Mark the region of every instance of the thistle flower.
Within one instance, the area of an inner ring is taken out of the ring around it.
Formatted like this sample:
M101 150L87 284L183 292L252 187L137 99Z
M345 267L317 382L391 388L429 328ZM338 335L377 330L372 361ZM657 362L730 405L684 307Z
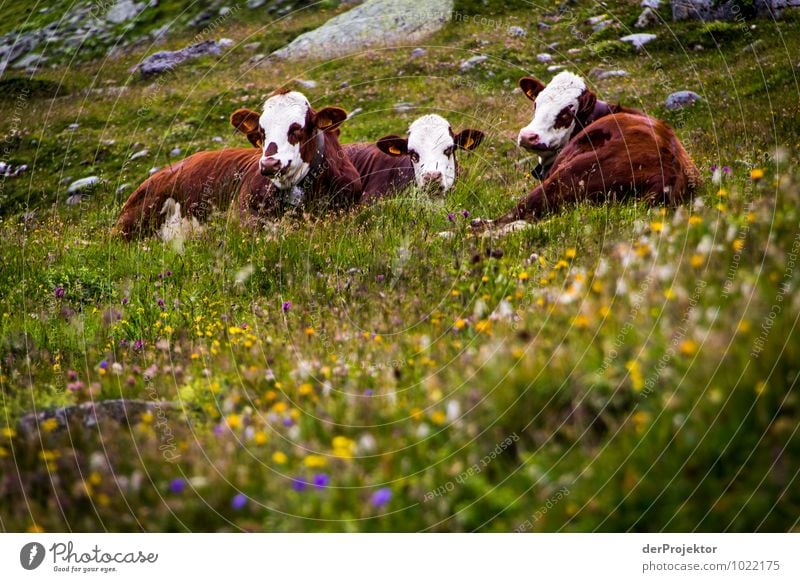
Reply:
M284 301L282 305L282 310L285 314L286 313L292 308L292 302L290 301Z
M55 297L58 299L62 299L64 296L65 292L64 288L59 286L55 288L54 293Z

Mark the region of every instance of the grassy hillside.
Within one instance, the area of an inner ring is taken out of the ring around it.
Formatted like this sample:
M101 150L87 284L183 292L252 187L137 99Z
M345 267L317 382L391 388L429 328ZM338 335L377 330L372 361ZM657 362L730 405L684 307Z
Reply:
M600 5L581 1L557 17L560 1L529 5L460 3L456 19L425 43L426 55L410 58L414 45L322 62L252 64L246 44L259 41L262 54L328 19L338 8L296 13L278 23L255 22L239 11L211 35L237 41L224 56L193 61L154 81L142 81L128 69L155 48L43 70L33 80L7 71L2 79L4 162L30 165L29 172L3 181L0 197L0 526L3 530L290 531L762 531L798 530L800 443L798 433L800 193L799 14L741 24L665 23L655 29L659 36L640 53L614 40L633 31L639 2L622 2L608 13L617 25L594 33L586 18L606 13ZM343 127L342 141L373 140L387 133L401 133L416 116L432 111L488 134L480 149L460 157L465 174L445 200L430 200L413 189L396 199L342 214L282 219L265 231L241 228L229 214L217 215L202 234L178 246L147 240L126 244L109 233L123 200L152 168L202 149L244 145L226 122L235 107L256 108L274 88L300 79L318 82L305 92L315 106L334 104L359 112ZM693 204L668 210L631 203L573 207L527 230L499 239L471 237L468 220L507 211L532 184L531 162L513 140L530 118L529 102L513 88L524 73L548 80L553 74L535 58L542 51L588 79L601 98L639 107L671 123L704 174L705 184ZM24 413L64 405L117 397L163 402L131 427L108 420L89 428L44 422L31 434L16 425ZM67 184L93 174L104 182L77 206L65 205ZM705 100L677 113L662 107L667 94L691 88ZM177 28L166 47L183 47L197 32ZM628 70L629 76L595 81L596 68ZM490 59L465 73L458 65L477 53ZM508 35L509 25L527 29L524 38Z

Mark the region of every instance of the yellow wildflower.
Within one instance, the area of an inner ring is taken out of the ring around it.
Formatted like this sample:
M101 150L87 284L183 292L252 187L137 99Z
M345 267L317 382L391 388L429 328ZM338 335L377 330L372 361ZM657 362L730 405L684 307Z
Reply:
M753 181L757 181L763 178L764 176L764 172L762 169L758 168L753 168L750 173L750 177Z
M698 347L697 343L693 340L689 339L684 341L680 343L679 349L680 353L686 356L694 355L697 351Z
M439 425L443 425L446 421L446 414L442 411L438 410L431 413L431 420L434 424Z
M318 455L307 455L304 460L304 465L307 467L312 469L325 467L327 464L327 460L325 457Z
M527 272L521 272L518 276L519 280L524 282L524 281L528 280L529 276Z
M575 258L576 256L576 249L574 248L567 248L565 254L566 258L571 259Z
M288 460L288 458L286 454L280 451L276 451L272 456L272 459L275 463L280 464L285 464Z

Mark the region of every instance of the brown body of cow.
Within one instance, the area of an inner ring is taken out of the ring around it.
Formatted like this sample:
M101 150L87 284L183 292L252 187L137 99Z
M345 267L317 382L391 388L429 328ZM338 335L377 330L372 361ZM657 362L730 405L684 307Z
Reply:
M582 200L603 201L610 196L620 197L633 196L654 203L678 204L690 197L701 180L698 170L673 131L666 123L640 114L618 113L604 116L577 133L559 153L545 180L526 197L510 212L494 222L499 225L532 218L539 218L560 208L565 204Z
M343 151L361 176L362 194L361 202L368 204L396 192L400 191L414 183L415 177L413 165L408 156L391 156L380 150L375 143L353 143L342 145Z

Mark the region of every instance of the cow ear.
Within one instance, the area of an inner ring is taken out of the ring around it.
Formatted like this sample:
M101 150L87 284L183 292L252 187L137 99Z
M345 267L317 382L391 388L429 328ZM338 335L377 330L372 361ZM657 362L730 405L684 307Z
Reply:
M347 112L341 108L337 107L325 107L315 113L314 122L317 128L326 131L332 131L338 129L339 125L347 119Z
M454 143L460 148L469 151L473 150L478 147L483 140L485 136L482 131L475 129L464 129L458 134L454 136Z
M534 102L538 95L546 86L540 81L531 77L524 77L519 80L519 86L528 99Z
M584 118L591 114L594 109L596 102L596 97L594 93L588 89L584 89L584 90L579 97L578 102L578 109L577 116L583 118Z
M376 143L377 147L383 152L391 156L399 156L406 155L408 151L407 147L408 143L408 139L395 135L389 135L379 139Z
M253 111L246 109L238 109L230 116L230 121L234 128L245 134L252 145L259 148L263 146L263 131L260 125L260 115Z

